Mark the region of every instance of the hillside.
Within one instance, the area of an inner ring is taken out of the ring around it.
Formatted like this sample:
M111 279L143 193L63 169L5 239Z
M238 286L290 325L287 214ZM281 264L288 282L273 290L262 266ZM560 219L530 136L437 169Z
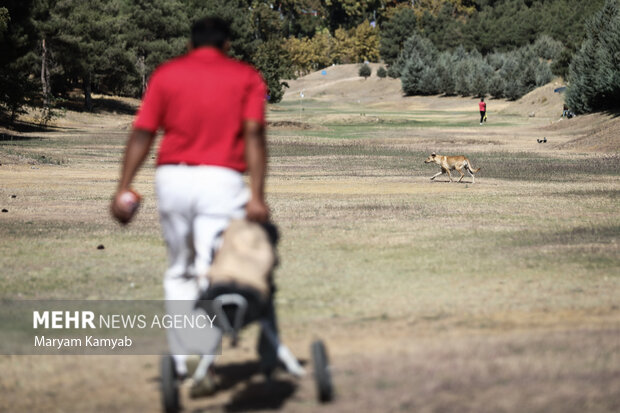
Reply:
M470 112L475 115L477 111L477 99L468 97L418 96L403 96L400 79L382 78L376 77L376 71L382 64L370 64L373 73L367 80L358 75L359 64L347 64L330 66L322 71L317 71L297 79L288 81L289 86L284 95L283 103L299 101L300 92L304 92L304 100L347 105L363 104L369 107L398 110L416 110ZM564 95L553 91L565 85L559 77L551 82L530 92L517 101L509 101L501 99L487 99L490 116L495 112L503 116L515 117L540 128L536 133L560 134L574 138L557 145L555 148L581 152L620 152L620 118L610 114L594 114L568 119L561 118ZM333 116L324 115L324 119L334 120Z
M535 89L525 95L516 101L510 103L502 112L506 114L515 114L520 116L524 116L542 118L558 119L561 117L564 101L564 94L553 91L565 85L559 77L548 84Z

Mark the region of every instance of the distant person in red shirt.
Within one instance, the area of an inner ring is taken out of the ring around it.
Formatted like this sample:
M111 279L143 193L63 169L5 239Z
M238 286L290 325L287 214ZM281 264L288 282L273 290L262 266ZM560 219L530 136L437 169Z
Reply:
M208 283L206 276L210 266L216 238L228 226L231 219L242 218L260 222L268 220L270 212L264 198L264 185L266 168L265 115L266 86L260 74L251 66L228 57L230 32L227 23L215 18L206 18L195 22L191 32L191 50L185 55L162 64L152 75L127 144L119 184L111 206L112 215L122 223L128 223L134 212L123 203L122 195L129 191L132 181L148 154L158 130L163 128L164 134L158 152L155 182L162 231L167 247L169 265L164 278L164 288L167 304L174 300L184 300L193 304ZM173 352L178 376L187 375L186 355L192 352ZM167 333L171 348L188 349L180 333L171 328ZM250 191L242 178L245 171L249 173Z
M484 124L482 123L485 122L486 122L486 103L484 102L484 98L481 98L479 103L480 119L480 125Z

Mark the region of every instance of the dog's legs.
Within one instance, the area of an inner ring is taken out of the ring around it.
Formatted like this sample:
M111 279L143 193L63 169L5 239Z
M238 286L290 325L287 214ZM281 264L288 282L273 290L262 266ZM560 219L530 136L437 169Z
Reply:
M440 172L434 175L429 179L432 180L433 180L438 176L444 173L445 172L441 171Z
M449 169L444 169L445 173L447 173L450 182L453 182L450 171Z
M468 173L472 178L472 184L476 183L475 182L475 178L473 172L472 172L470 167L468 166L470 165L467 165L466 170Z
M462 171L462 169L456 168L456 169L459 173L461 175L459 181L458 179L458 183L460 183L465 175Z

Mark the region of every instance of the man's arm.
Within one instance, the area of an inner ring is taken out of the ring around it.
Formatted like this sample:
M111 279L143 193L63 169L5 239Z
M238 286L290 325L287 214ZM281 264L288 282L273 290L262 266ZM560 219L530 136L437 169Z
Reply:
M120 223L128 223L132 216L132 211L126 209L119 199L120 195L124 192L130 189L130 186L138 170L148 155L154 139L155 133L149 131L138 129L134 129L129 137L125 151L120 180L110 208L112 214Z
M250 181L251 196L250 200L246 206L246 211L247 219L259 222L266 222L269 218L269 209L264 198L264 188L267 163L267 155L265 133L264 127L262 123L257 121L244 121L245 155Z

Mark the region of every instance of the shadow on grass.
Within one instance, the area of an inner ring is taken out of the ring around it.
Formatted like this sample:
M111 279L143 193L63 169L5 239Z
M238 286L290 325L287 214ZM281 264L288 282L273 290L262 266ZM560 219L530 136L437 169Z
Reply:
M109 97L103 98L95 98L92 100L93 104L93 108L92 113L117 113L119 114L134 115L138 107L121 100ZM71 99L72 100L67 100L62 103L62 107L68 110L79 112L88 112L84 106L83 100Z
M233 389L239 384L244 382L248 383L242 389L234 393L231 399L226 405L222 406L224 411L229 412L235 412L265 410L280 410L284 405L286 401L294 395L298 387L293 379L288 380L279 378L269 380L251 381L254 376L260 374L260 367L258 361L249 361L238 363L231 363L224 365L215 365L215 372L220 381L218 387L218 391L223 391ZM208 409L199 409L192 410L196 413L211 411Z
M0 142L7 141L12 141L21 142L32 141L41 140L45 139L43 137L35 136L24 136L8 133L0 133Z

